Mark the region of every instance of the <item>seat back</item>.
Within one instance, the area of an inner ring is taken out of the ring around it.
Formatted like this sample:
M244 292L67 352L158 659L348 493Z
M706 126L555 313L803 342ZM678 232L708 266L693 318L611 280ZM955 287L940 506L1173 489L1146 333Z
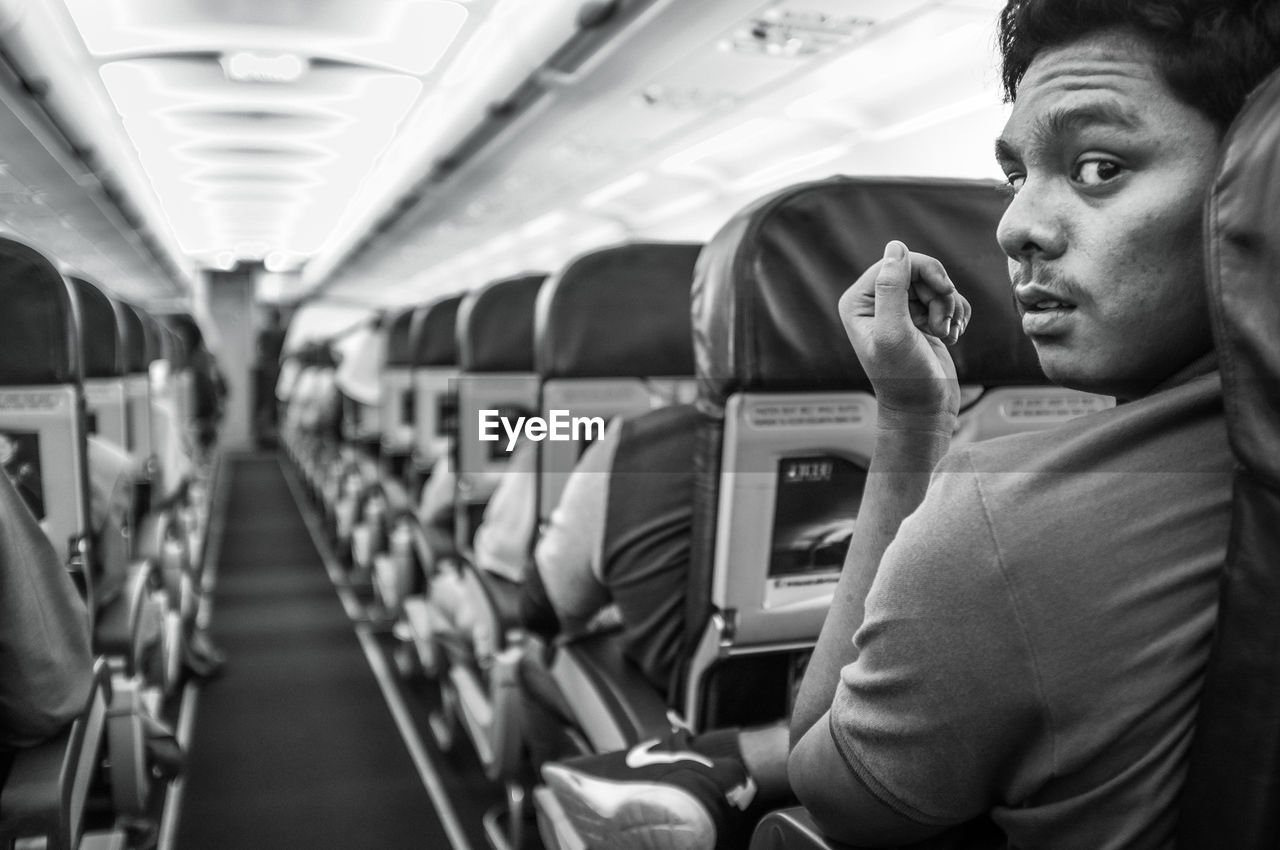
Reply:
M192 429L195 416L194 383L192 375L192 365L195 349L200 339L200 331L190 314L171 313L158 316L168 340L168 394L176 414L180 429L185 434Z
M141 309L134 305L125 303L123 307L125 352L125 385L127 428L127 439L126 448L138 458L150 458L154 452L152 432L149 372L150 363L158 357Z
M460 550L468 553L480 510L489 499L511 455L506 437L498 427L500 439L481 439L479 419L481 411L497 411L497 415L512 422L537 412L539 379L533 369L534 308L537 294L547 275L535 272L495 281L468 294L460 304L457 325L460 374L457 383L457 428L452 448L456 474L457 535Z
M0 236L0 302L5 305L6 327L0 335L0 461L49 537L59 557L69 566L86 594L92 618L96 590L90 548L85 405L82 387L82 360L74 294L68 282L46 258L30 246Z
M973 305L973 322L951 354L971 405L962 418L958 439L979 439L1029 427L1045 427L1111 401L1047 386L1030 343L1023 337L1010 293L1005 259L991 236L1006 203L988 182L947 180L834 178L789 188L756 202L728 222L702 252L694 282L693 321L700 415L692 563L685 613L685 664L675 690L686 718L698 726L769 719L724 715L745 702L774 717L786 712L791 683L822 625L847 549L875 439L876 407L871 387L848 341L836 309L840 294L897 239L942 261L956 285ZM745 699L766 676L778 676L776 706Z
M344 442L370 455L376 455L381 447L381 387L380 376L385 363L386 343L381 316L375 323L354 329L333 343L340 356L335 372L335 381L342 395L342 434Z
M413 450L420 468L427 469L448 450L449 441L456 428L456 382L459 372L458 368L457 319L462 296L455 294L430 303L415 311L410 332L411 339L414 410Z
M81 276L72 275L68 277L77 300L84 372L83 384L88 416L88 429L122 448L130 443L126 385L126 353L124 339L125 307L98 285Z
M379 374L380 384L380 398L381 448L384 459L392 459L397 471L400 464L396 459L406 458L413 446L414 430L414 417L416 410L412 372L413 356L411 345L411 326L416 309L409 307L391 315L384 324L385 354L383 367Z
M1280 603L1280 451L1280 343L1275 330L1280 327L1280 73L1275 73L1256 90L1228 134L1207 209L1207 242L1209 301L1222 378L1228 437L1236 459L1231 536L1221 583L1218 619L1209 660L1180 812L1178 847L1227 847L1258 850L1280 846L1280 621L1275 614Z
M602 435L604 423L616 416L640 413L657 405L690 398L693 390L693 360L689 306L693 270L701 244L644 242L608 247L579 256L545 284L539 293L535 329L535 365L541 381L540 415L549 421L564 420L567 439L548 439L538 444L538 518L547 522L589 437Z

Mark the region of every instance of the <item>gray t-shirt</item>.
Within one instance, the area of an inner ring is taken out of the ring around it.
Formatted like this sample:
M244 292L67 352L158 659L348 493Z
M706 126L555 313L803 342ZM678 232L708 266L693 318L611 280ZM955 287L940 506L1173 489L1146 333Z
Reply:
M1216 610L1229 527L1232 465L1223 418L1219 375L1214 370L1142 399L1044 431L979 443L954 450L939 464L922 506L903 522L880 567L867 601L865 622L854 638L860 657L844 669L831 712L831 733L847 764L878 797L901 814L924 824L954 824L988 813L1016 848L1170 848Z

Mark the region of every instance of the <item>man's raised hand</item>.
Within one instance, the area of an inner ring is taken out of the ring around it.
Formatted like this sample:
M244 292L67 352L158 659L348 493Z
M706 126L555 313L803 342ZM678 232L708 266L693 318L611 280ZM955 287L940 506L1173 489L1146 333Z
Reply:
M886 246L884 258L868 269L840 298L839 309L846 332L875 390L883 424L891 424L894 417L904 418L904 424L919 426L934 418L943 424L958 412L959 392L955 368L946 346L954 344L967 328L972 311L968 302L956 289L941 263L930 256L909 252L905 244L893 240Z

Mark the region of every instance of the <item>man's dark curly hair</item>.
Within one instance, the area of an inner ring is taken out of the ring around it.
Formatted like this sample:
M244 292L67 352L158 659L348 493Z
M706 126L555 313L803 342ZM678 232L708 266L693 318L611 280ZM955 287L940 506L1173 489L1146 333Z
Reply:
M1280 64L1280 0L1010 0L1000 15L998 37L1002 61L1002 79L1006 100L1015 101L1018 87L1033 59L1045 49L1058 47L1104 29L1128 29L1155 49L1158 72L1177 98L1204 113L1223 131L1228 126L1242 106L1249 92Z

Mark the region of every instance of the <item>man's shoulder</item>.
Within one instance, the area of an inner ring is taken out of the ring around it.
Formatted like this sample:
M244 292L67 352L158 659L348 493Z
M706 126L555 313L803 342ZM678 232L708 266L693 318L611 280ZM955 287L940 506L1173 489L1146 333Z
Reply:
M1049 428L1023 432L957 446L939 466L940 471L961 467L976 473L1003 473L1216 472L1232 468L1222 405L1220 382L1216 372L1143 399L1074 418Z

